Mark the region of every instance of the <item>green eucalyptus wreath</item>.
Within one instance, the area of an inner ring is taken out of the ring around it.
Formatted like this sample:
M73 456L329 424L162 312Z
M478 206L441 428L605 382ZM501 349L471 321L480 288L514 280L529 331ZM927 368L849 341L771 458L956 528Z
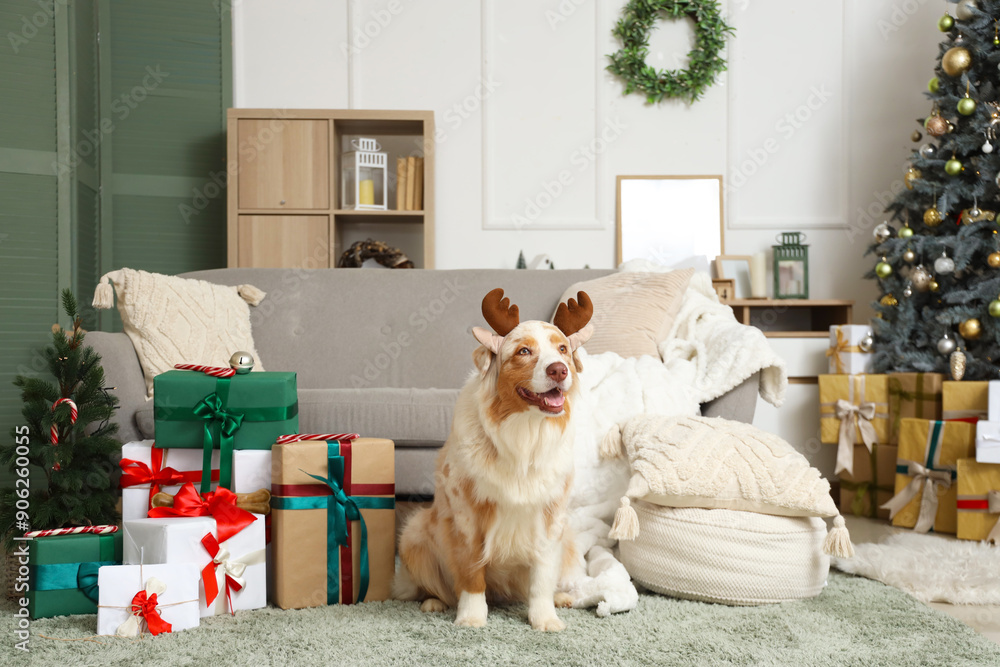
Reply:
M630 0L612 33L621 40L623 48L609 56L611 64L606 68L626 81L625 94L640 90L645 95L647 103L654 104L666 98L681 98L691 103L700 98L706 88L714 83L716 75L726 69L726 61L719 55L724 47L727 34L734 34L734 29L725 23L720 14L719 4L714 0ZM695 22L695 45L689 54L690 66L683 70L658 70L644 62L649 52L648 44L650 32L664 13L670 20L689 16Z

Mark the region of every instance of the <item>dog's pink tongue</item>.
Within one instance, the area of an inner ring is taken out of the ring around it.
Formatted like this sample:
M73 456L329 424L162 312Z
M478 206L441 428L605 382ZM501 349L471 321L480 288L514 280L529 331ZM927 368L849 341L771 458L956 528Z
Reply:
M562 407L565 401L565 397L558 389L554 389L541 395L548 406L557 408Z

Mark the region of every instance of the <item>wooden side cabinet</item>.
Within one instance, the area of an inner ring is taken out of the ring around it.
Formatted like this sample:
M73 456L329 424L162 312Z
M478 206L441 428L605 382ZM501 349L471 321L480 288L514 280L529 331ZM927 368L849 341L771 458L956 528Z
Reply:
M259 109L229 109L227 117L229 180L227 205L228 267L272 267L317 268L336 267L341 254L355 241L371 238L402 249L418 268L434 268L434 120L432 111L297 110ZM376 139L388 156L388 210L351 210L341 207L341 156L359 136ZM423 157L423 210L395 210L396 158L412 156Z
M763 331L775 353L785 361L789 379L784 406L777 408L758 397L753 424L762 430L779 435L799 451L829 480L835 481L836 445L821 444L819 434L819 405L818 376L828 371L829 326L853 323L853 300L796 300L740 299L727 302L740 322L758 327Z

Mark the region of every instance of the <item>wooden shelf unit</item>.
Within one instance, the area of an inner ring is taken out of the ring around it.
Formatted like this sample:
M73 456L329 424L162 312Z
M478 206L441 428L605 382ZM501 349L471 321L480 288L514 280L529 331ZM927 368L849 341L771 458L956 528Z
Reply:
M757 299L734 299L724 303L732 308L738 321L761 329L768 338L828 338L830 326L852 323L854 301L848 300Z
M335 267L340 256L353 240L368 236L399 247L421 268L434 268L434 111L233 109L227 111L229 182L227 197L228 267L271 267L316 268ZM423 190L423 211L397 211L391 190L387 199L389 210L350 210L341 208L341 158L350 137L363 136L379 139L387 156L387 182L395 183L396 157L418 155L424 158Z

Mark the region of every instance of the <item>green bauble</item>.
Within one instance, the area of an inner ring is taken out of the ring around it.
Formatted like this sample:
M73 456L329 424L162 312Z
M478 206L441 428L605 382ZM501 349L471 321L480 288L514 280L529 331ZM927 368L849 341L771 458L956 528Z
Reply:
M994 300L989 303L988 308L989 315L993 317L1000 317L1000 300Z
M939 89L939 81L937 77L934 77L929 80L928 87L929 92L933 93L937 93Z
M893 271L892 267L888 262L881 261L875 265L875 269L876 275L880 278L886 278L890 276Z
M963 168L962 162L953 157L947 161L945 165L945 169L946 173L952 176L955 176L961 173Z
M906 225L898 230L898 238L909 238L913 236L913 229Z
M944 14L939 20L938 23L938 27L941 32L947 32L952 29L954 25L954 21L953 17L948 14Z
M958 112L963 115L968 116L974 113L976 108L976 101L968 97L965 97L958 101L957 108Z

